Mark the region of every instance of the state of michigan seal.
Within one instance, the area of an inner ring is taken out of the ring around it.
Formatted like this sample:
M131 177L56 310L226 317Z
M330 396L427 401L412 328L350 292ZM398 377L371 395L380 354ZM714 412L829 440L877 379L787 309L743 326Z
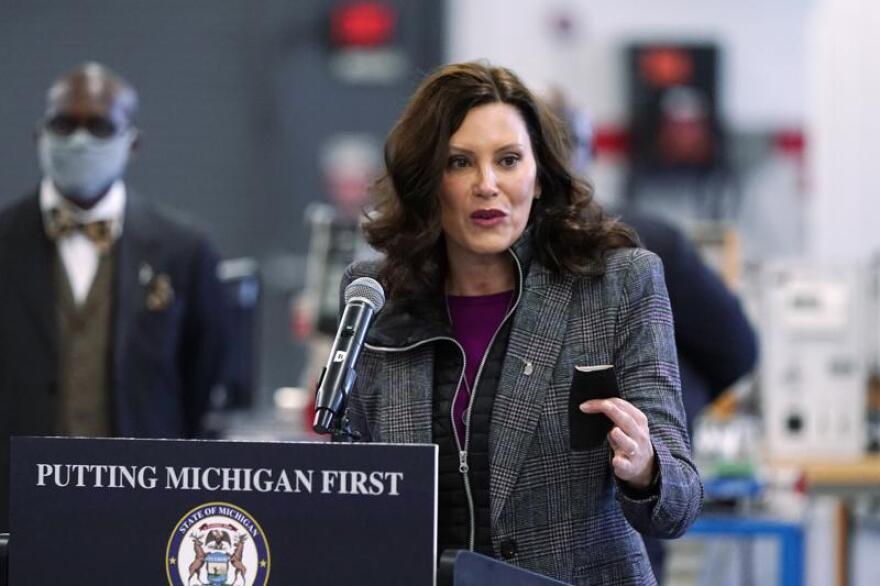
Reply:
M251 515L236 505L223 502L212 502L197 506L185 514L170 536L166 552L166 572L170 586L265 586L268 582L271 558L267 539L261 527Z

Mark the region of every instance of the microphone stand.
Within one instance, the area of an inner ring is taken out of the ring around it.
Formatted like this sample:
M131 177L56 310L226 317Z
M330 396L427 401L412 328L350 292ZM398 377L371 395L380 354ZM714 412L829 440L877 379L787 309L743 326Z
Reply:
M323 430L314 429L319 433L327 434L331 435L331 441L338 442L352 443L361 439L362 435L361 433L352 429L350 419L347 414L347 409L346 407L348 398L347 393L343 393L343 399L339 411L342 415L336 415L329 409L322 409L330 414L330 418L329 425L324 426ZM316 387L316 392L321 387L326 371L326 367L320 376ZM317 423L318 417L318 411L316 408L315 420Z
M361 437L361 433L352 429L350 420L347 415L343 415L338 426L335 427L331 433L332 441L337 442L353 443L359 441Z

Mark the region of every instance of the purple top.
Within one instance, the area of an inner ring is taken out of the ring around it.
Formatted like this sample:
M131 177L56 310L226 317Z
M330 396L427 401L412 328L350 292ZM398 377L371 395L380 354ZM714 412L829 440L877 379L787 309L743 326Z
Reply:
M465 413L470 401L468 387L472 389L483 357L493 336L503 320L512 302L514 290L481 296L459 296L447 295L449 313L454 336L464 349L466 357L465 379L468 385L462 383L453 406L453 416L456 433L463 447L465 435Z

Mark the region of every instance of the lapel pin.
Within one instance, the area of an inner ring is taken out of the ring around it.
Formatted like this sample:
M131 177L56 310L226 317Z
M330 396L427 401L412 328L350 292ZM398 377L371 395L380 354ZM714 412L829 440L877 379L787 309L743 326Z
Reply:
M170 305L174 298L174 292L172 287L170 277L166 274L162 273L154 276L149 283L146 298L146 306L151 311L161 311L165 309Z
M147 286L153 278L154 273L151 265L145 262L141 264L138 275L139 283L143 286Z

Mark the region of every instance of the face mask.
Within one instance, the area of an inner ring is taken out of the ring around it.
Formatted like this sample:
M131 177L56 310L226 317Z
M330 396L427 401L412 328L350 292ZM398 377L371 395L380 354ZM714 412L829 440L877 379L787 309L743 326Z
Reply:
M130 150L136 131L130 128L116 136L106 139L96 138L83 129L79 129L69 136L63 136L47 131L42 132L38 141L38 149L41 168L45 175L49 177L63 194L89 200L94 200L103 194L115 180L121 177L127 164Z

